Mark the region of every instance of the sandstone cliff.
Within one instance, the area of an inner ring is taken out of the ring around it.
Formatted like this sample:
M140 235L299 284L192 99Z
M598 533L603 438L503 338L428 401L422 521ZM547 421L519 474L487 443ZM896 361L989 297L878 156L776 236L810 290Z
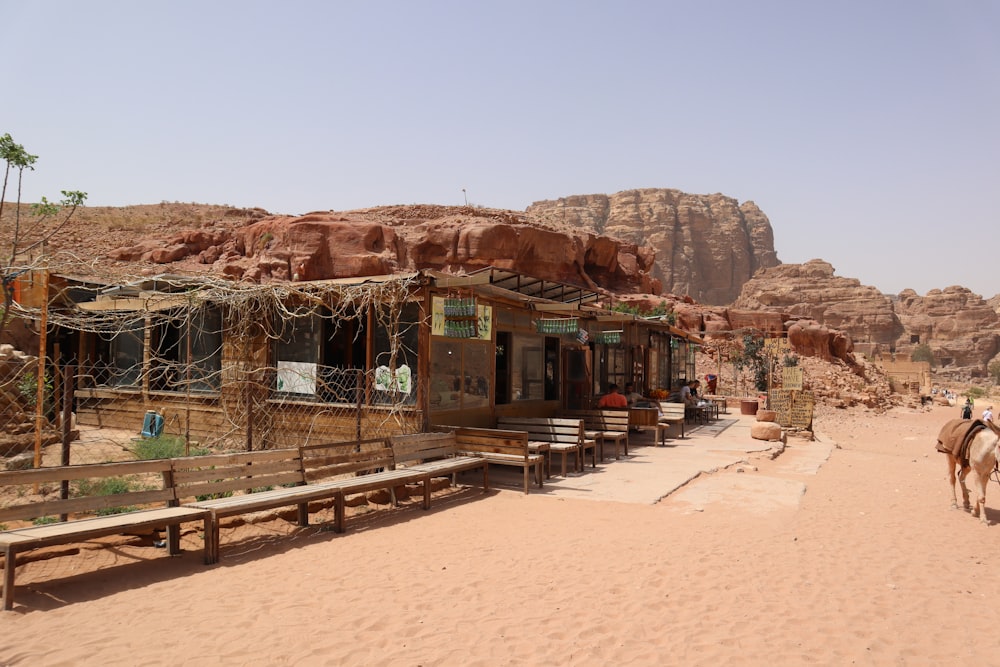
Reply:
M959 379L985 376L989 363L1000 352L1000 318L992 305L966 288L957 286L931 291L922 297L907 289L896 297L887 296L855 279L835 276L833 267L823 260L812 260L800 265L787 264L761 271L745 284L733 308L781 313L783 317L808 318L828 327L843 330L853 339L855 350L870 356L893 356L908 359L918 345L929 345L934 355L938 376Z
M653 252L637 244L581 231L551 229L528 223L523 215L508 211L459 207L416 205L376 208L345 212L318 212L296 217L282 216L258 216L242 225L213 226L176 232L166 239L146 238L110 251L107 256L122 263L121 271L156 264L158 271L210 273L253 281L312 280L384 274L415 269L434 269L449 272L468 272L490 266L511 269L542 278L568 282L610 292L660 293L660 284L651 276Z
M692 296L698 302L717 305L729 304L738 296L743 285L758 269L776 266L780 263L774 250L773 231L766 216L751 200L742 204L722 194L698 195L671 189L639 189L623 191L612 195L599 194L571 196L549 201L536 202L527 208L528 219L544 224L563 226L609 236L652 248L657 254L651 277L658 279L667 293Z

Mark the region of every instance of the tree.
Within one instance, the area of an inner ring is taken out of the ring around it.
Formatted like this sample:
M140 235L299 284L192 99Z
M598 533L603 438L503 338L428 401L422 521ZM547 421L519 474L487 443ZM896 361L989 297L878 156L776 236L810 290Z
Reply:
M747 332L743 337L743 351L733 359L734 367L741 372L745 369L749 370L753 376L754 386L757 391L768 391L768 362L764 354L764 338Z
M922 361L928 362L933 369L936 365L936 363L933 351L928 343L923 343L916 347L911 354L911 361L917 362Z
M1000 360L996 360L989 363L988 368L988 372L990 376L993 380L994 384L1000 384Z
M66 225L79 206L83 205L88 194L80 191L60 191L64 198L57 204L42 197L40 202L30 207L30 215L24 215L22 208L22 190L25 171L33 171L38 156L30 154L7 133L0 137L0 158L5 162L2 188L0 192L0 222L2 222L11 176L15 176L16 195L13 204L12 222L4 225L4 233L9 234L4 243L3 263L0 267L0 289L3 299L2 312L0 316L0 335L5 331L10 316L14 293L14 282L17 277L33 268L31 253L45 244Z

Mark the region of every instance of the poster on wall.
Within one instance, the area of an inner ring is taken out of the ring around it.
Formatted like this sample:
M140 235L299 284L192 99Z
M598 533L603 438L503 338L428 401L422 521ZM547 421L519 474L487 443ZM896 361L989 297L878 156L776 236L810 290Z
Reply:
M317 365L313 363L300 362L278 361L277 366L277 391L290 393L315 395L317 383Z

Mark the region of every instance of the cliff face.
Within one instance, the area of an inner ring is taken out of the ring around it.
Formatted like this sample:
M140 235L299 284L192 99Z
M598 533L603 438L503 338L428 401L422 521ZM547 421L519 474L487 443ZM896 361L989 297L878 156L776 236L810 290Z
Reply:
M893 355L907 360L918 345L928 345L933 352L939 376L960 379L985 376L989 362L1000 352L1000 317L992 305L966 288L956 286L919 296L914 290L906 290L894 298L881 293L874 287L861 285L859 280L835 276L833 267L823 260L812 260L802 265L783 265L761 271L745 284L733 307L755 311L771 311L798 318L807 318L850 334L856 351L871 355Z
M163 266L155 271L210 273L258 282L278 280L312 280L385 274L401 270L434 269L449 272L467 272L491 266L519 271L536 277L579 284L611 292L660 293L660 285L651 275L653 252L634 243L577 230L559 230L528 224L523 215L509 211L425 205L421 206L385 207L345 212L319 212L297 217L277 216L262 217L242 226L181 231L165 239L143 238L139 243L113 249L107 256L121 263L120 273L132 266L136 274L150 264Z
M716 305L729 304L738 296L743 285L758 269L778 266L779 262L774 249L773 231L765 214L751 201L740 203L721 194L697 195L670 189L637 189L609 195L581 195L534 203L526 209L529 220L549 226L566 227L621 239L639 246L648 245L656 254L651 276L660 282L665 292L689 296L698 302Z

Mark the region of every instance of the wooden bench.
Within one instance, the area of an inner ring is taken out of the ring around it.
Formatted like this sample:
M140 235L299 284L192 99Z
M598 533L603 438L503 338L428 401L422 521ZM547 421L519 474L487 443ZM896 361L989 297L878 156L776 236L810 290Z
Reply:
M529 492L531 471L534 470L536 483L541 488L543 484L543 468L545 461L544 455L530 452L528 434L524 431L519 431L464 427L449 427L439 426L435 428L447 428L453 430L459 450L464 454L481 457L493 464L522 467L523 472L524 494Z
M592 464L596 469L596 440L586 438L583 419L531 417L498 417L497 427L502 430L524 431L528 434L529 448L536 444L541 447L547 448L550 454L560 454L562 459L561 464L562 475L566 476L566 463L569 455L574 455L574 469L583 471L584 467L584 457L587 450L592 452Z
M656 440L657 444L665 444L666 435L671 426L679 424L681 429L681 436L683 439L686 417L684 403L659 402L661 414L659 417L656 429Z
M489 490L488 470L489 462L486 458L465 455L459 449L456 437L454 432L431 432L395 436L389 437L396 466L401 466L410 471L421 471L424 495L423 509L430 509L430 479L434 477L452 476L453 482L457 473L472 470L481 469L483 474L483 493Z
M290 448L178 458L172 460L173 482L178 503L185 507L196 508L209 512L210 520L205 539L207 564L217 563L220 557L220 523L223 518L295 505L298 510L297 523L302 526L308 526L308 505L310 501L334 497L337 491L307 484L301 454L299 448Z
M628 410L600 409L590 410L564 410L559 415L563 417L583 419L585 426L585 437L597 440L599 450L599 459L605 460L604 449L605 444L613 443L615 449L614 458L618 461L621 449L625 450L624 455L628 456L628 437L630 426L630 416Z
M317 445L302 448L306 479L310 485L336 491L334 532L344 532L346 520L346 496L384 489L389 490L393 504L396 504L395 488L412 483L421 484L423 489L423 508L430 509L430 480L434 477L451 475L461 471L482 468L484 492L488 490L488 462L470 457L459 456L453 434L418 434L437 437L396 436L387 441L369 440L360 442ZM401 462L406 464L400 468L396 465Z
M67 499L47 497L41 500L18 503L0 509L0 523L60 517L61 521L21 527L13 527L0 532L0 546L4 551L3 610L13 608L17 553L59 544L72 544L110 535L167 528L167 552L172 555L180 553L180 525L187 522L204 521L206 536L210 530L209 513L203 509L172 506L175 496L170 479L172 470L170 459L51 467L0 472L0 486L24 486L26 495L33 491L26 487L58 485L69 490ZM206 539L205 552L207 559L209 546ZM111 494L103 493L109 490L119 491Z
M384 489L389 490L394 506L396 502L395 488L414 482L420 478L420 473L403 469L396 470L393 451L387 440L382 439L305 446L300 448L307 483L333 491L335 500L335 512L334 531L340 533L344 532L346 520L346 496Z

